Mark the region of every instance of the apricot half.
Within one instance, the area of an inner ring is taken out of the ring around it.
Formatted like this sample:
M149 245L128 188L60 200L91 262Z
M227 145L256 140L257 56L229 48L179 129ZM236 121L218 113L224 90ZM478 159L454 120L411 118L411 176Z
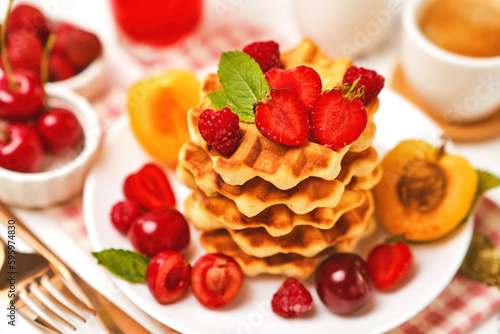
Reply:
M183 70L171 70L162 74L141 80L132 86L129 91L127 104L131 127L137 139L143 148L155 158L174 168L177 163L179 151L182 145L189 140L189 134L187 122L187 111L198 104L200 83L192 72Z
M394 235L403 235L409 241L430 241L441 238L455 229L463 220L470 210L474 200L478 183L478 173L464 158L444 152L443 148L436 148L422 141L414 140L408 140L400 143L383 158L382 163L384 174L383 178L374 190L377 216L386 228Z

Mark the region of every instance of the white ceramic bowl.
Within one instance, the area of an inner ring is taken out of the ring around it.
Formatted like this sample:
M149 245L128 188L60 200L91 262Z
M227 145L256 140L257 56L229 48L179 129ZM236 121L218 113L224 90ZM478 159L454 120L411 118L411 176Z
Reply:
M104 51L103 53L84 69L84 70L72 77L67 79L55 82L50 82L45 85L49 88L65 88L73 91L88 99L91 99L95 97L105 90L107 85L107 66Z
M46 88L50 106L65 108L73 112L81 124L84 132L84 143L82 151L71 161L66 162L63 157L50 163L50 168L46 171L35 173L20 173L0 168L0 201L6 204L24 208L44 208L67 201L82 191L86 174L101 142L102 136L97 116L90 104L82 97L67 89L52 86Z

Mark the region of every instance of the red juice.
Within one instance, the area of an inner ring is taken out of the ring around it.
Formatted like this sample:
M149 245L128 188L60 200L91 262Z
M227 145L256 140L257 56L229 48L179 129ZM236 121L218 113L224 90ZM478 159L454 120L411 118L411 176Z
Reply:
M134 42L141 44L145 44L154 47L160 47L167 46L176 42L182 38L190 34L196 26L200 19L202 10L202 0L111 0L112 9L114 14L115 20L121 33Z

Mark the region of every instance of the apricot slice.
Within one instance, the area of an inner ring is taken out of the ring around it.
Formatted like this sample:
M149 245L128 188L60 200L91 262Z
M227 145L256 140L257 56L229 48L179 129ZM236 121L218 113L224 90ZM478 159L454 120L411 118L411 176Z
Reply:
M381 164L384 170L383 178L374 190L376 205L376 214L385 227L394 235L403 235L408 241L432 241L447 235L461 223L470 210L474 200L478 183L478 173L464 158L454 155L447 154L442 148L436 148L425 142L416 140L408 140L400 143L384 157Z
M187 122L187 113L189 109L196 106L199 102L199 92L200 84L193 72L182 70L171 70L162 74L142 80L133 85L129 91L127 104L131 127L137 139L143 148L155 158L173 168L178 163L178 156L181 146L190 139Z

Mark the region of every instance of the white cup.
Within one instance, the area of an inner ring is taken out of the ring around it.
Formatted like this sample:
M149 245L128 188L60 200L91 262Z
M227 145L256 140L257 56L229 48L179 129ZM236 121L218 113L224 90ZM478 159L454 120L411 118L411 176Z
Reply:
M423 6L428 0L408 0L402 16L403 21L402 62L403 70L407 81L410 86L423 100L430 109L445 121L449 123L458 124L475 121L486 117L499 110L500 106L500 57L478 58L459 55L449 52L434 44L424 36L418 25L418 18Z
M333 57L346 56L351 58L367 54L376 48L394 33L394 24L398 21L402 6L402 0L295 0L293 3L296 19L304 35L312 39L326 52Z

